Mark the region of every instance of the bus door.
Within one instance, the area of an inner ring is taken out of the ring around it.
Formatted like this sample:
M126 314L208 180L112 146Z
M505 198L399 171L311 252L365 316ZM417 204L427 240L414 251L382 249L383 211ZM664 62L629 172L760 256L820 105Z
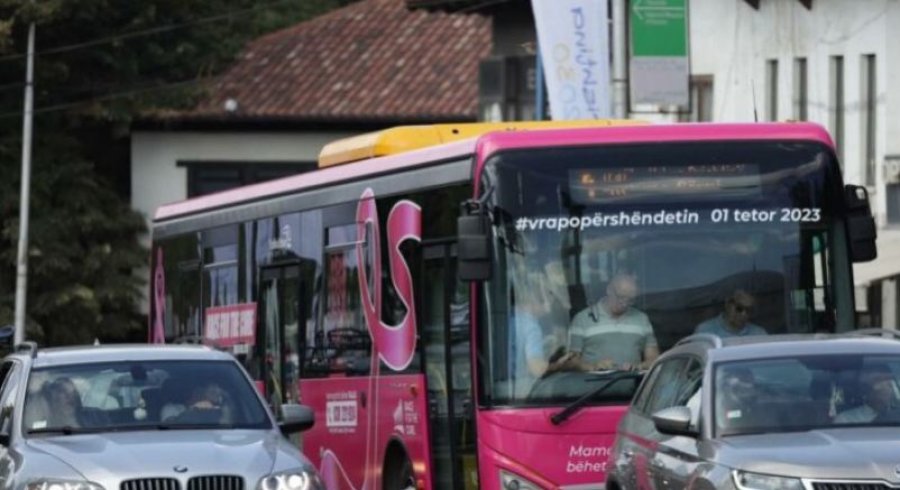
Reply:
M468 287L456 279L456 245L450 242L423 246L423 265L420 278L421 314L420 330L424 352L429 412L434 488L461 490L477 488L477 470L475 462L475 450L471 371L471 349L469 323Z
M260 269L258 318L260 337L257 342L258 358L262 360L261 381L266 398L277 414L280 414L280 404L285 403L297 403L299 398L299 355L302 351L300 346L302 313L301 308L301 294L304 286L301 280L301 270L298 263L273 267L268 267Z

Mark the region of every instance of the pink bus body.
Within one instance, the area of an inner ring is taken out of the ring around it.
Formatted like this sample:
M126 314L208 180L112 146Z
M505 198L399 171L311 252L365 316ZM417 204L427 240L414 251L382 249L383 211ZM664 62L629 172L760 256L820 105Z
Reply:
M760 305L755 319L771 333L850 328L853 322L852 284L843 190L831 140L823 129L813 124L701 124L490 133L475 139L333 167L160 207L155 217L150 341L192 337L230 349L242 359L273 405L300 402L315 409L316 425L302 436L302 447L332 489L400 489L604 488L607 457L621 416L638 385L637 377L615 380L618 370L528 373L520 359L520 306L538 289L549 306L532 316L540 321L541 350L572 348L571 321L601 307L610 277L624 271L637 277L642 289L632 308L653 326L637 345L664 350L718 312L723 288L752 289ZM454 227L461 199L478 199L490 217L491 273L486 281L461 282L455 274L460 255ZM827 271L809 272L827 249ZM184 280L193 260L199 260L196 279ZM583 404L558 418L572 404Z

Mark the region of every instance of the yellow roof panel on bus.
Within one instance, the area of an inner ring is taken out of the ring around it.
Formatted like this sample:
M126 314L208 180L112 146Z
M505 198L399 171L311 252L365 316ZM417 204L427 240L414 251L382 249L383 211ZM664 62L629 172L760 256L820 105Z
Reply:
M599 120L547 121L517 121L486 123L472 123L401 126L342 139L326 144L321 151L319 157L319 167L325 167L404 152L478 136L489 132L609 126L620 126L646 124L646 122L637 120L604 119Z

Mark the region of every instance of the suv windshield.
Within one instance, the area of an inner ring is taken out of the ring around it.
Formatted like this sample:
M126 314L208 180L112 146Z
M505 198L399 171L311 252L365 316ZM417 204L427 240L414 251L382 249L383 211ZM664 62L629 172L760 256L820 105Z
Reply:
M494 155L486 162L483 178L495 232L493 276L485 285L479 343L484 400L491 405L558 405L570 403L608 381L614 370L640 367L706 322L709 332L724 329L726 303L731 313L742 315L750 331L768 333L802 333L834 330L837 277L848 279L849 269L839 217L842 194L832 150L818 143L757 141L670 143L510 151ZM638 383L624 380L595 397L595 403L627 401ZM553 360L578 351L584 364L554 371Z
M143 361L69 365L34 369L30 375L24 409L23 432L27 434L87 432L156 429L201 428L271 428L269 419L252 386L235 363L223 361Z
M839 427L900 425L900 386L898 382L900 371L900 357L879 355L815 355L787 358L778 358L747 362L730 362L717 365L714 372L713 415L717 435L722 436L760 433L787 432Z

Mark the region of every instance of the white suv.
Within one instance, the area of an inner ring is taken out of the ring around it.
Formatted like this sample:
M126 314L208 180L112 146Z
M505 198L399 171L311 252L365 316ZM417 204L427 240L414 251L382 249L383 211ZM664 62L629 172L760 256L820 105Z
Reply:
M283 405L281 419L276 421L241 365L231 355L200 346L100 346L40 349L33 343L24 343L0 364L0 485L11 490L319 490L325 488L312 466L285 436L312 427L313 415L309 408L298 405Z

